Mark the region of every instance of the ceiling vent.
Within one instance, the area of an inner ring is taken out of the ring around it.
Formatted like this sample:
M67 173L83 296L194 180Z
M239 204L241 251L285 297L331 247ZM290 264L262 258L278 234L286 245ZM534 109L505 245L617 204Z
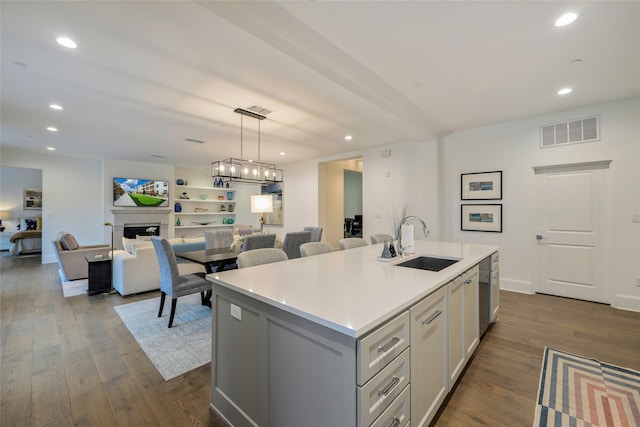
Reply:
M599 140L600 136L599 127L599 116L590 117L564 122L542 125L540 127L541 132L540 147L544 148L572 144L588 142Z
M263 107L254 104L244 109L246 110L264 116L266 116L272 113L273 111Z

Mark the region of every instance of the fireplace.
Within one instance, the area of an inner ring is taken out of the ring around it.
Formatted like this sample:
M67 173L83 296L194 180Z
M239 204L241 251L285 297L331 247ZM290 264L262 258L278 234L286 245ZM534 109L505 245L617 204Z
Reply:
M117 249L123 249L122 240L123 237L134 238L138 235L149 235L146 230L150 227L157 228L154 234L165 238L169 238L169 224L171 209L143 209L137 208L131 209L115 208L111 210L112 218L105 218L105 220L114 223L113 230L114 247Z
M123 226L123 237L133 239L140 235L143 236L160 236L160 231L161 223L125 223Z

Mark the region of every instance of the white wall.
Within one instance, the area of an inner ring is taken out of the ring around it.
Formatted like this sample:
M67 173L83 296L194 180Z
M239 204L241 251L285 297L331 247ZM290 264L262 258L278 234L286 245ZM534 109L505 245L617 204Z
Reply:
M66 231L75 235L80 245L108 243L104 238L103 195L103 184L102 163L97 160L60 156L55 154L32 152L2 148L1 153L2 167L9 167L37 169L42 170L43 210L42 263L56 262L51 241L59 231Z
M42 216L42 210L23 210L23 197L25 189L42 189L42 171L38 169L17 168L9 167L0 167L0 211L9 211L12 218L2 221L5 231L16 232L19 218L26 217Z
M443 195L445 240L493 244L501 246L501 284L503 288L530 293L534 291L533 276L535 233L533 226L533 167L540 166L611 160L611 179L613 240L613 306L640 311L640 288L635 286L636 277L640 277L640 223L632 223L632 214L640 211L640 97L624 101L557 113L457 132L444 139L444 190ZM503 170L503 231L501 234L460 231L460 173ZM601 141L542 149L539 148L539 125L576 119L599 114L601 122Z
M363 213L364 237L368 240L371 234L382 233L395 234L393 224L399 220L401 212L405 206L408 215L415 215L424 219L429 227L431 232L429 239L438 241L440 234L437 195L438 191L438 144L434 141L419 143L402 143L356 152L347 153L342 156L329 157L301 163L285 165L285 231L299 230L305 225L316 223L321 224L331 220L327 206L318 205L319 201L325 198L330 201L334 199L342 205L342 178L339 185L325 187L319 186L318 177L319 173L326 178L329 174L325 163L362 156ZM420 228L416 227L416 238L423 238ZM382 152L388 149L392 154L388 157L382 157ZM340 216L338 228L341 232L343 220ZM326 241L332 241L328 235Z

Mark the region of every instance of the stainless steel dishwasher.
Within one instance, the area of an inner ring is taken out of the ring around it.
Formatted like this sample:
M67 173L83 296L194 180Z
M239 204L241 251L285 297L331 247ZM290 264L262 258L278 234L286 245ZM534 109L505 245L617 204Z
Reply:
M496 252L491 255L480 262L479 267L479 331L481 338L488 328L490 323L495 322L499 303L499 254Z

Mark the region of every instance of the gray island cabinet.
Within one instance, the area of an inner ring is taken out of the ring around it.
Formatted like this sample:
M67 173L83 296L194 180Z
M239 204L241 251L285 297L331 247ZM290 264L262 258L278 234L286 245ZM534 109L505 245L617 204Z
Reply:
M379 427L428 425L458 378L479 342L478 263L498 250L495 246L443 242L416 241L414 256L425 255L460 260L438 272L396 266L409 257L388 262L377 261L383 245L376 245L208 275L213 284L212 373L211 408L231 426ZM497 307L489 308L495 314Z

